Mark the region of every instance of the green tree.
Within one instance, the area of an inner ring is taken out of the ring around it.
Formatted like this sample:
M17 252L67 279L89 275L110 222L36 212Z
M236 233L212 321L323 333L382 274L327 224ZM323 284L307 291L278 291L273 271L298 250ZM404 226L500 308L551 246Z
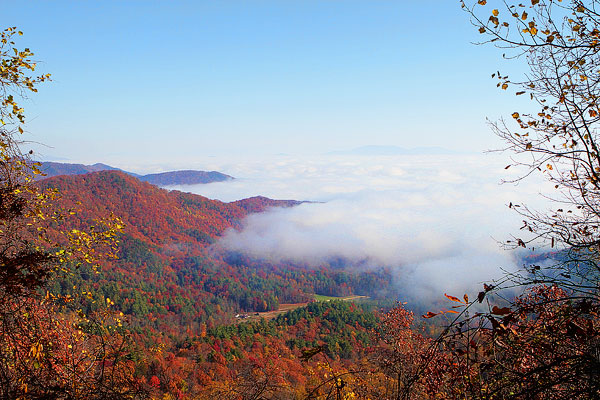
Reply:
M8 294L37 289L48 277L52 269L50 261L51 254L38 246L32 245L30 232L24 228L29 223L35 223L43 213L46 198L36 191L31 183L33 173L38 172L20 151L18 138L23 131L25 120L24 111L16 99L24 97L27 92L35 92L37 84L49 79L49 74L31 78L27 73L35 70L35 64L30 58L34 55L27 49L20 51L14 47L14 36L23 34L15 28L9 28L0 33L0 189L0 266L0 284L2 291Z
M120 220L110 217L96 223L85 231L73 229L61 230L61 222L71 211L59 209L55 202L57 194L52 191L41 191L33 184L34 176L40 174L37 166L20 149L20 135L24 132L25 114L19 103L29 93L36 92L38 84L48 80L50 75L29 76L37 68L30 49L18 50L15 46L15 38L23 34L14 27L0 32L0 399L45 399L49 398L90 399L114 399L142 397L144 393L135 378L130 345L123 329L121 314L110 311L111 299L105 299L105 306L92 315L85 315L77 305L92 293L85 292L72 296L56 296L46 290L49 284L71 273L72 269L86 265L96 269L103 258L114 256L117 232L120 228Z

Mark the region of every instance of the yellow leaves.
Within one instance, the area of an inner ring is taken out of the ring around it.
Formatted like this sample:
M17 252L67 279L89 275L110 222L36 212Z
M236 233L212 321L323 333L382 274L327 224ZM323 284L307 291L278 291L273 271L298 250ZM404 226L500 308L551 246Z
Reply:
M527 20L528 16L527 12L523 11L522 16L521 14L521 19L523 20Z
M446 293L445 292L445 297L452 301L456 302L463 303L459 298L451 295L449 295ZM464 297L465 299L465 304L468 303L468 297L465 293Z
M510 115L515 119L519 119L520 115L518 112L514 112L514 113Z
M504 91L505 90L508 88L508 84L507 83L503 83L501 87Z
M162 353L165 347L165 344L163 343L159 343L158 345L152 346L149 349L150 352L158 354Z
M358 398L356 394L353 392L349 392L344 395L344 400L349 400Z
M547 164L546 167L548 170L553 170L553 168L551 164Z
M450 300L454 302L460 303L460 305L453 306L452 308L463 308L469 304L469 297L465 293L462 300L457 297L445 293L444 296ZM460 312L453 310L441 310L435 313L430 311L420 317L427 319L435 317L437 315L453 314L457 314Z
M523 29L522 32L525 33L529 33L534 36L537 35L538 31L536 27L536 25L534 21L530 21L528 24L529 28Z
M478 0L478 4L481 5L485 5L487 4L487 0Z
M42 357L43 353L43 349L44 347L42 343L38 342L32 345L29 352L29 356L34 358L38 360Z
M8 92L17 93L20 95L27 91L37 92L36 85L39 83L49 79L49 75L42 75L37 77L27 76L28 71L35 71L36 64L30 59L34 54L26 47L22 52L15 48L15 43L12 39L15 35L22 36L23 33L13 27L4 30L0 32L0 57L1 61L0 72L0 77L2 81L3 94L0 102L1 114L3 117L2 125L8 124L9 120L15 120L22 124L25 119L22 108L18 106L13 96L7 95Z
M494 9L492 12L493 16L497 17L499 15L499 11L498 9Z

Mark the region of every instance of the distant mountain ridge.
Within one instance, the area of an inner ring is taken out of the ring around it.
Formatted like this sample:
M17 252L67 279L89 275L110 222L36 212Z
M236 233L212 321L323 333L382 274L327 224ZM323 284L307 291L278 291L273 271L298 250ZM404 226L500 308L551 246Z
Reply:
M234 178L228 175L215 171L182 170L175 171L138 176L138 179L159 186L180 185L193 184L204 184L214 182L219 182L234 179Z
M146 182L159 186L203 184L215 182L220 182L234 179L233 177L216 171L182 170L143 175L130 172L104 164L98 163L91 165L54 162L41 162L40 170L46 175L40 179L45 179L56 176L65 175L80 175L93 172L106 171L120 171Z
M349 150L333 151L326 154L332 155L370 155L375 156L398 155L425 155L427 154L436 155L457 154L457 152L440 147L430 147L404 148L396 146L372 145L368 145Z
M123 171L119 169L102 163L97 163L92 165L76 164L56 162L41 162L40 170L45 174L45 178L60 175L79 175L93 172L97 172L107 170L116 170ZM128 173L134 176L138 175Z

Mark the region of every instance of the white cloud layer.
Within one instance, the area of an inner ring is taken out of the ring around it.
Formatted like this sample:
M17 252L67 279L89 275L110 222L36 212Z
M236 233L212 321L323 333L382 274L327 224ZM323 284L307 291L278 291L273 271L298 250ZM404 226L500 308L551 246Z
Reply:
M503 158L487 155L420 156L371 157L326 156L303 159L281 156L270 159L218 162L202 168L218 170L237 177L234 181L176 188L225 201L230 201L257 195L280 199L310 200L318 203L308 203L289 209L276 209L248 216L241 231L229 231L220 242L223 247L274 260L299 260L317 265L331 257L341 257L375 266L382 265L393 267L396 284L401 288L401 297L435 297L447 291L461 292L500 275L500 268L513 270L516 262L513 253L500 249L497 240L505 240L520 227L520 218L506 206L510 201L541 205L538 193L544 185L500 185L501 178L510 178L513 169L504 170Z

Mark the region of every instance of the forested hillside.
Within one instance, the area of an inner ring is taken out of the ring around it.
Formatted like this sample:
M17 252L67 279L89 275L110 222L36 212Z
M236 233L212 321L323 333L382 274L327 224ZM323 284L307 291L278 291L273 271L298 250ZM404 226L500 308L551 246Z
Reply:
M319 268L254 259L218 248L217 239L228 229L236 229L249 213L261 212L271 207L290 207L302 204L297 201L280 201L259 197L226 203L191 194L161 189L118 171L103 171L90 174L54 177L37 182L41 189L57 190L60 196L58 207L75 211L61 222L62 228L81 229L95 220L113 214L118 215L123 223L116 260L106 261L97 273L88 266L82 266L49 288L53 294L76 297L81 290L89 295L81 305L84 314L98 312L109 298L111 306L126 315L128 329L142 347L140 351L155 360L145 373L147 379L157 376L163 390L184 395L179 380L185 378L188 390L197 394L212 390L227 376L231 384L236 370L231 363L237 360L266 357L274 351L292 375L286 382L305 385L310 374L298 357L303 349L320 346L331 359L352 360L364 354L372 330L376 324L374 304L358 307L346 302L314 303L314 294L333 296L359 294L379 298L386 295L390 279L389 271L353 272L344 270L337 259L334 267L325 263ZM236 320L235 314L277 310L281 303L309 304L306 308L298 309L268 322ZM148 350L161 345L165 353L153 354ZM189 369L200 368L199 372L189 375Z
M462 0L460 5L484 41L502 48L504 60L525 60L525 74L518 78L495 72L491 75L500 90L533 102L490 126L511 156L501 170L513 184L541 177L545 207L539 209L509 200L507 205L523 224L502 241L504 248L523 252L518 265L496 266L503 272L471 293L439 292L439 300L414 316L415 306L394 301L403 295L396 281L418 293L433 281L463 280L483 264L496 262L486 246L460 247L494 225L483 217L455 238L452 230L428 231L438 225L458 226L446 215L479 202L492 215L491 200L472 182L482 165L466 163L473 173L455 176L444 159L435 160L440 174L422 172L402 187L415 196L405 197L380 177L387 164L366 168L348 158L342 176L314 159L300 169L282 159L266 168L262 158L257 174L269 168L278 177L269 184L277 187L291 177L281 169L290 167L310 190L316 173L326 175L322 190L330 208L317 219L326 220L352 197L366 198L335 221L371 213L381 225L365 227L360 217L354 222L375 252L386 253L378 244L389 239L384 221L400 211L406 234L390 244L400 256L390 270L385 257L349 262L352 249L327 253L309 265L283 257L229 250L237 229L264 241L266 236L244 228L273 207L297 207L285 211L306 211L304 202L257 197L226 203L187 193L164 190L133 175L102 164L55 166L60 176L46 177L31 157L22 103L52 76L37 73L34 52L15 43L23 33L13 26L0 31L0 399L31 400L321 400L378 399L584 400L600 398L600 129L600 0L533 0L524 3L496 0ZM197 154L192 132L211 132L241 171L253 170L242 160L251 148L275 152L278 135L286 131L300 146L329 141L323 134L337 127L345 140L356 140L352 125L374 140L384 125L412 126L406 118L421 115L401 141L435 140L434 116L449 128L469 129L463 110L475 116L477 109L463 106L455 87L444 97L443 83L420 64L396 76L417 82L427 104L420 108L417 96L405 96L408 114L392 120L385 111L395 100L382 95L397 78L383 74L395 60L376 63L378 53L389 55L382 37L409 37L395 27L404 16L409 28L443 28L453 16L440 4L423 14L414 1L393 10L365 4L352 12L354 4L329 2L326 9L312 7L309 14L279 10L265 13L247 9L228 22L231 8L186 6L177 41L157 29L146 52L129 26L170 26L159 3L155 17L132 6L136 18L106 19L102 32L109 53L97 45L89 55L103 70L66 56L81 53L67 37L49 40L67 50L50 60L63 68L65 81L85 70L88 84L62 85L78 88L68 96L50 95L59 124L41 124L42 131L59 125L64 146L81 140L81 122L96 140L81 143L78 154L95 143L117 154L128 146L113 143L160 144L157 154L167 155L170 142L179 147L172 155ZM210 181L224 177L192 170L147 177L156 185ZM386 198L365 196L370 189L346 190L347 168L360 169L362 178L375 180ZM447 62L452 81L474 90L476 60L450 53L454 59L469 60L467 81ZM336 241L350 230L338 223L307 235L319 242ZM89 80L114 69L93 58L95 51L137 75ZM57 1L33 26L57 22L47 16L74 15ZM109 132L83 112L90 110L119 129ZM78 16L58 21L68 28L89 29ZM450 41L423 34L432 46L451 49ZM380 199L395 205L382 214L368 207ZM427 48L421 61L437 69L440 64L426 54L447 55ZM469 144L451 129L442 133L466 149ZM439 196L426 214L406 205L427 203ZM29 20L36 10L6 3ZM114 57L118 44L135 53L136 57ZM403 181L413 170L393 167L393 175ZM93 86L118 81L102 97ZM94 21L110 16L94 3ZM463 253L478 252L475 264L464 263ZM182 57L156 58L157 47ZM342 62L326 64L328 53L344 56ZM217 18L203 18L200 30L194 10ZM204 73L210 78L201 86L194 81ZM215 20L221 25L214 31L203 29ZM356 14L352 24L344 24L345 14ZM251 120L269 120L260 130ZM374 44L382 50L363 56ZM422 280L404 279L415 271ZM325 126L311 131L311 120ZM236 101L224 104L217 93ZM209 69L199 69L198 54ZM63 135L73 125L77 136ZM419 171L426 160L413 159ZM308 242L296 240L301 253ZM354 105L353 93L365 101ZM286 252L283 240L273 242ZM120 142L123 131L133 136ZM205 51L190 52L192 44Z
M223 250L215 243L226 230L238 228L242 219L250 213L261 212L270 207L288 207L298 205L297 201L280 201L259 197L228 203L208 199L197 195L161 189L120 172L105 171L84 175L55 177L38 182L43 189L57 189L61 197L60 206L77 212L64 221L72 229L80 229L94 220L111 214L118 215L123 222L117 260L108 264L98 275L79 269L72 278L75 282L64 282L63 287L67 288L85 283L96 287L97 298L110 297L122 311L164 330L172 329L174 320L177 324L191 324L198 329L200 323L208 323L210 328L217 322L231 321L234 313L276 310L280 303L300 303L310 301L314 293L340 296L352 294L381 295L389 278L386 271L363 273L352 273L339 268L335 270L326 264L316 269L298 265L272 263Z
M187 185L204 184L214 182L220 182L235 179L228 175L215 171L182 170L142 175L122 170L102 163L98 163L91 165L54 162L47 162L40 162L39 170L43 173L37 176L37 180L63 175L80 175L93 172L106 171L122 171L143 181L151 183L158 186L183 185Z

